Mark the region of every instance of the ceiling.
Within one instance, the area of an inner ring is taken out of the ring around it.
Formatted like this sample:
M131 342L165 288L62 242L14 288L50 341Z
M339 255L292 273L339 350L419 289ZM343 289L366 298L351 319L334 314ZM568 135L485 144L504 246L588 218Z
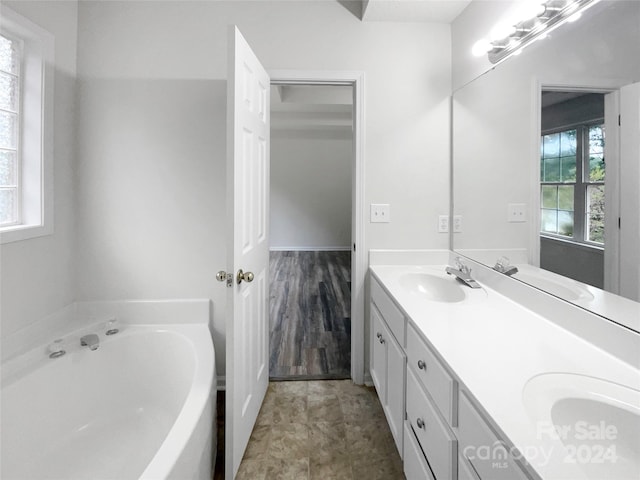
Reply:
M352 127L352 88L348 86L277 85L271 87L271 114L272 128L279 130L320 129L345 129L350 131ZM362 21L383 22L424 22L451 23L473 0L336 0Z
M450 23L467 7L472 0L362 0L362 8L361 17L362 21L416 22L427 22Z
M566 102L573 99L581 97L586 95L590 95L590 92L578 91L543 91L541 97L541 104L542 108Z
M287 130L291 131L308 130L350 133L352 129L353 90L351 86L294 85L271 85L271 126L273 130Z

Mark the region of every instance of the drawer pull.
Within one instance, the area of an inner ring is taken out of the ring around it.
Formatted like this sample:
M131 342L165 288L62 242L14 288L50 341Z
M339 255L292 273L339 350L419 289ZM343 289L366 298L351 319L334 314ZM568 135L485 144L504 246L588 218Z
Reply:
M418 428L423 429L425 428L425 422L420 418L419 417L416 421L416 426L417 424Z
M421 370L425 370L426 372L426 363L422 360L418 360L417 364L419 369Z

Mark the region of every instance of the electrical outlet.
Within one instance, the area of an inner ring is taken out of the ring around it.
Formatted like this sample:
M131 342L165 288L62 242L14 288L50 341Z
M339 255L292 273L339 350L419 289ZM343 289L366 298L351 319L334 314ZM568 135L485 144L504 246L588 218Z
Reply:
M526 222L526 204L508 204L508 219L507 217L508 222L513 223Z
M448 233L449 231L449 216L447 215L439 215L438 218L438 232L441 233Z
M453 232L456 233L461 233L462 231L462 216L460 215L454 215L453 218Z
M370 217L370 223L390 223L390 204L371 204Z

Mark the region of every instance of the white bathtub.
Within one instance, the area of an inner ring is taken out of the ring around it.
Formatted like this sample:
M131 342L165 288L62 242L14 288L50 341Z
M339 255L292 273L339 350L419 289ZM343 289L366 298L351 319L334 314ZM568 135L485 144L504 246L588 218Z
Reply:
M107 337L100 329L104 324L96 324L94 333L99 333L100 346L95 352L80 346L79 338L92 328L66 335L67 354L51 360L41 347L26 355L23 365L12 364L7 375L3 371L1 431L1 475L4 480L23 479L210 479L215 449L215 370L213 346L207 323L144 325L121 323L119 333Z

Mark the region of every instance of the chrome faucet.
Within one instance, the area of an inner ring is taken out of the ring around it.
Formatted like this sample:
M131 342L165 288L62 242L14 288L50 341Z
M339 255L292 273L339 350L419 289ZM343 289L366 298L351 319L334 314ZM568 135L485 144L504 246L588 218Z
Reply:
M518 268L514 265L510 265L510 260L506 257L500 257L497 261L493 269L500 273L502 273L508 276L513 275L518 272Z
M447 274L456 276L458 279L468 286L472 288L482 288L471 276L471 269L466 265L464 265L459 257L455 257L455 262L456 268L448 266L447 265L446 270Z
M88 346L91 351L94 351L98 349L99 345L99 338L97 334L88 334L80 338L81 347L82 346Z

